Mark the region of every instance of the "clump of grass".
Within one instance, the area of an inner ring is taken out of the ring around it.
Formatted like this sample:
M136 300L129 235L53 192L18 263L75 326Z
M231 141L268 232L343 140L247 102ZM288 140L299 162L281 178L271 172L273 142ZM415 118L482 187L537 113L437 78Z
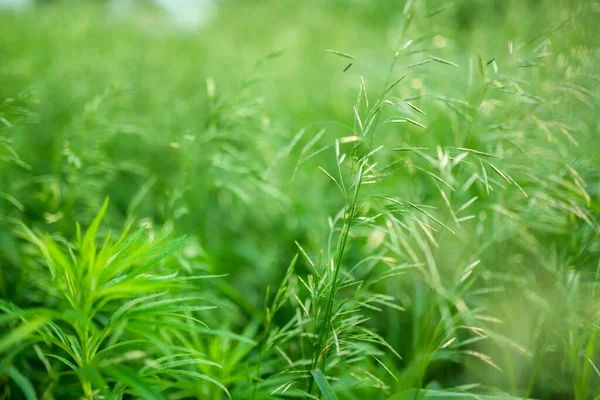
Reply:
M3 323L8 332L0 339L2 366L29 399L36 395L31 382L26 376L30 374L31 363L41 363L48 377L43 387L36 390L52 396L80 392L86 399L98 396L117 399L128 393L150 399L166 398L161 392L171 386L179 393L200 393L205 390L195 382L202 381L219 387L227 394L227 389L218 381L198 371L198 366L205 365L220 368L219 364L204 358L204 354L189 346L185 338L187 334L208 331L208 327L199 318L199 313L214 308L191 290L189 283L208 276L182 274L182 269L164 262L183 245L185 238L167 242L144 240L147 228L142 228L131 234L127 228L119 237L113 238L107 233L101 248L97 248L98 229L108 206L108 199L83 236L79 228L75 244L47 235L40 236L23 226L20 230L22 236L31 242L43 260L29 272L32 286L30 297L44 299L45 307L20 308L2 301ZM79 391L74 386L74 378L80 381ZM20 357L20 363L14 363L15 357Z
M510 268L511 276L482 265L490 246L502 247L514 237L537 248L543 245L536 238L542 225L535 205L552 204L563 210L557 213L545 208L547 219L563 225L566 215L577 218L593 238L597 233L597 225L583 181L567 160L569 144L578 146L566 124L547 121L546 108L556 101L523 91L520 69L548 56L548 41L542 38L529 55L514 56L511 44L504 74L500 73L495 59L485 63L480 55L476 57L481 83L475 89L474 100L468 101L433 93L428 96L443 104L461 125L451 145L435 145L435 152L406 140L386 155L385 145L373 147L373 135L386 124L400 124L429 129L411 115L391 115L381 124L377 123L384 107L403 109L424 117L430 109L412 103L426 96L394 97L389 93L400 80L386 88L370 108L364 80L354 110L354 127L347 126L350 135L337 139L334 146L316 146L325 131L319 131L300 152L300 164L335 146L334 170L318 167L343 195L345 207L331 220L330 244L316 261L299 247L310 267L308 277L298 276L298 294L294 294L296 315L273 339L273 343L303 350L299 361L280 348L278 356L287 361L290 380L273 380L274 394L313 394L315 378L323 397L332 398L332 388L339 393L363 385L390 391L382 375L374 376L367 370L376 364L380 373L391 378L396 389L427 386L430 370L441 363L470 365L469 358L489 367L489 373L507 380L510 395L529 397L540 377L542 360L557 351L567 357L577 373L563 380L580 399L595 393L591 382L600 376L590 355L597 353L592 313L579 313L583 304L594 305L594 295L586 294L581 304L566 311L574 325L550 341L581 337L561 350L536 345L544 328L544 319L555 319L547 313L554 308L548 304L536 310L534 337L523 344L501 326L519 313L498 295L521 285L535 285L533 276ZM405 302L413 310L411 355L408 361L400 361L400 355L386 340L369 330L358 335L365 311L390 309L389 315L405 309L394 299L403 283L387 285L388 293L378 294L368 289L410 271L415 285L414 300ZM409 180L418 174L430 180L431 191L439 197L430 206L409 198L360 188L376 188L390 182L405 188L398 175L404 163L411 172ZM358 261L354 268L344 266L351 240L358 241L361 236L373 239L381 250ZM568 298L582 292L572 287L573 274L562 275L562 265L549 266L538 253L538 261L555 276L569 276L570 283L557 281L549 293L560 292ZM562 127L566 142L547 137L556 148L520 134L550 125ZM469 246L462 266L447 267L443 256L454 255L453 246ZM554 197L550 182L560 182L571 187L574 195L566 204ZM521 157L543 145L545 154L533 171L526 171L532 160ZM458 64L431 55L409 66L414 69L434 62L456 68ZM547 169L547 163L556 163L577 182L567 183ZM402 42L389 71L394 74L397 58L413 41ZM490 137L470 133L474 129L500 132ZM397 358L389 368L379 358L386 354ZM333 54L357 62L357 58L347 53L330 50ZM287 154L303 138L304 130L294 137ZM273 308L281 308L280 293L289 293L285 282ZM583 91L572 89L580 95L565 99L565 106L576 98L584 99ZM547 301L523 287L536 302ZM378 344L383 352L369 346L362 347L364 341ZM457 389L458 393L477 388L476 384ZM529 383L517 375L527 369ZM298 337L306 337L305 343L291 345ZM271 327L271 310L267 308L267 327ZM348 153L343 151L343 143L353 144ZM487 213L492 214L491 225L484 222ZM583 329L583 338L570 329ZM553 117L569 118L556 110ZM474 233L481 236L481 241L472 242ZM380 276L372 276L372 272L384 268ZM491 279L499 283L491 287L485 283ZM503 311L492 304L500 299ZM304 291L308 296L304 301L298 296ZM506 92L519 98L505 99ZM597 280L591 279L589 285L596 288ZM427 396L444 396L433 391ZM379 157L389 164L375 161Z

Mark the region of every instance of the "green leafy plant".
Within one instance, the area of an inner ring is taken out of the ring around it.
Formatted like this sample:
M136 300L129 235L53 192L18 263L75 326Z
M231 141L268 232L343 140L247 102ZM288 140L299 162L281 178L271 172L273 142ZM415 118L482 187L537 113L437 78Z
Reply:
M83 236L79 227L76 241L72 244L46 235L40 237L22 225L21 235L32 243L44 260L31 269L32 296L44 298L45 306L21 309L3 300L2 307L3 314L2 323L9 331L0 340L3 371L10 371L10 376L26 394L31 392L31 385L20 369L30 367L13 363L22 351L43 364L50 379L44 391L61 393L65 387L71 387L75 377L79 380L82 394L86 399L101 395L107 398L121 398L124 393L133 393L148 399L165 398L161 392L170 387L182 393L204 391L195 382L199 380L219 387L227 394L227 389L213 378L197 371L200 364L220 368L217 363L204 359L202 353L186 346L185 336L191 332L209 331L196 314L215 307L207 304L188 283L208 277L197 275L182 275L182 270L168 262L168 257L183 245L185 238L162 243L144 240L145 227L129 235L129 228L116 239L107 234L100 248L97 243L99 226L108 206L108 199Z

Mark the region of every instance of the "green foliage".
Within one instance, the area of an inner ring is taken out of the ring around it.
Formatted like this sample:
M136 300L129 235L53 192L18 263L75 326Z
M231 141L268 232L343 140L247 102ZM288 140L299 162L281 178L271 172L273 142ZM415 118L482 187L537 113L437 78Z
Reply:
M550 398L595 399L600 396L600 317L600 142L598 138L600 39L596 33L600 7L596 0L489 1L460 0L445 4L422 0L362 2L354 1L218 1L215 16L198 29L186 31L171 25L157 9L142 1L125 20L109 11L102 2L51 2L20 13L0 12L0 398L171 399L371 398L376 399Z
M517 398L505 395L482 395L480 394L476 395L468 393L453 392L447 391L425 390L416 390L412 390L395 395L387 400L406 400L419 399L442 400L448 399L465 400L471 399L492 400L506 400L515 399Z
M337 399L337 398L331 387L327 381L326 378L321 371L317 370L312 370L311 373L323 395L326 400L333 400Z
M83 236L78 226L75 244L46 235L37 235L25 226L20 227L19 234L34 245L44 261L28 272L38 295L44 297L49 307L20 308L3 301L1 308L4 313L2 323L8 326L8 333L0 339L0 351L3 355L2 367L30 399L32 384L19 370L15 358L22 353L43 363L51 380L47 389L60 393L61 384L76 378L80 380L82 394L90 399L97 392L108 398L121 398L124 393L134 393L144 398L163 399L160 389L175 385L180 393L203 391L196 382L203 381L216 385L227 393L227 389L216 380L193 369L202 364L220 368L220 364L204 359L202 354L186 346L186 335L204 330L206 326L197 317L197 313L215 307L202 303L202 297L193 294L192 282L206 278L201 275L182 275L182 270L164 263L168 257L184 244L184 238L166 242L144 240L145 227L132 234L126 228L120 237L112 239L109 231L101 247L97 249L98 229L109 204L108 199ZM110 391L106 385L115 382Z

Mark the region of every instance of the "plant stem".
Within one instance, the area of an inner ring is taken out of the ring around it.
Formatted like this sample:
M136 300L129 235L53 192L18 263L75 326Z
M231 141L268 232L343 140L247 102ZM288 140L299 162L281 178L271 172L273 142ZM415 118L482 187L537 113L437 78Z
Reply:
M363 169L366 159L361 157L358 161L360 165L356 173L355 190L351 201L346 200L345 213L346 217L336 249L331 287L326 310L321 326L321 330L315 351L312 366L313 371L319 366L319 362L321 359L321 370L325 375L327 364L327 357L323 347L328 339L335 300L339 285L338 278L341 265L346 246L351 225L355 216L358 200L358 196L363 176ZM399 54L398 50L389 68L384 84L384 91L386 90L394 70ZM397 49L400 49L400 45L410 23L411 19L409 18L404 26L398 42ZM311 374L308 391L309 395L312 391L314 380ZM379 118L379 113L375 113L373 126L376 126ZM363 153L368 155L368 149Z
M320 334L313 360L312 367L313 370L317 368L321 359L321 370L325 374L326 366L326 354L323 354L323 347L328 338L335 299L338 289L338 277L349 234L350 228L354 218L358 199L358 195L363 175L363 164L358 169L355 185L356 185L352 200L346 204L345 211L346 218L342 230L336 249L336 253L334 259L334 267L329 298L328 297L326 312L322 321ZM311 393L314 382L314 379L311 375L308 392Z

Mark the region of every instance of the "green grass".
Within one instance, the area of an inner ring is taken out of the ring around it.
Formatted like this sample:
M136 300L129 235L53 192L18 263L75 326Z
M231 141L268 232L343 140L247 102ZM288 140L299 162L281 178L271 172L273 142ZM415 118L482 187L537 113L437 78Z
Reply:
M600 236L600 141L598 137L600 38L596 33L600 4L593 0L409 2L313 1L237 1L220 2L214 19L196 30L180 30L168 23L156 9L144 4L128 19L114 18L101 2L51 2L19 14L0 12L0 398L169 399L269 399L273 398L372 399L600 399Z

